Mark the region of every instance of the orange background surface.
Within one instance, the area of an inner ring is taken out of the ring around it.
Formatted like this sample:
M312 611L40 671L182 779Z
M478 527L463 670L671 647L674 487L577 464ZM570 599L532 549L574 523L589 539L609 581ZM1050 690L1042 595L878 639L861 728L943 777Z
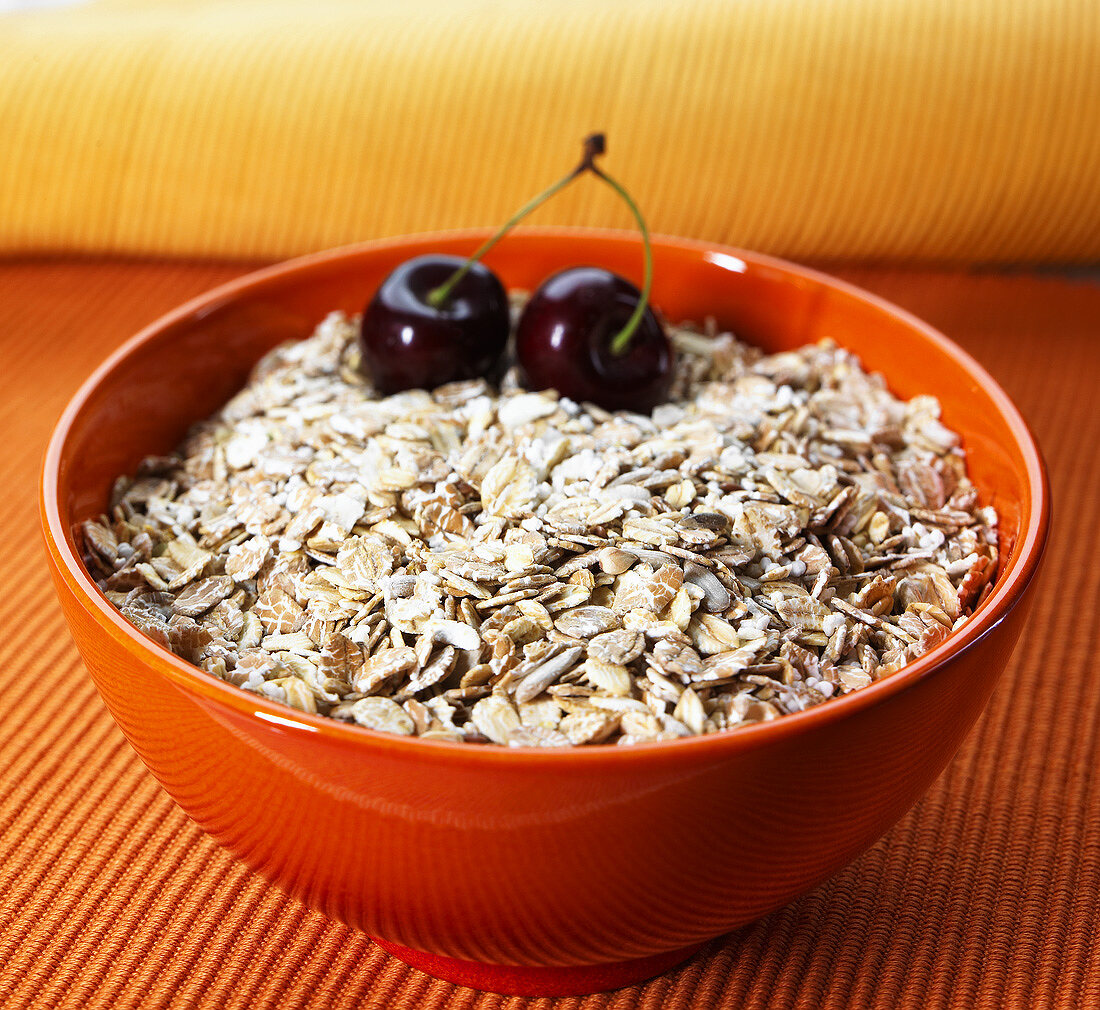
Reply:
M52 423L75 387L108 352L158 313L242 271L245 267L178 263L11 260L0 265L0 517L5 549L0 554L0 664L6 690L0 733L0 1005L6 1007L290 1007L637 1008L1100 1007L1100 697L1094 663L1100 588L1092 545L1100 515L1097 323L1100 319L1100 283L1038 276L841 268L837 271L929 319L975 354L1007 388L1034 427L1051 469L1056 518L1031 622L985 716L935 787L902 822L858 861L796 903L705 948L694 960L667 976L618 993L556 1001L495 997L435 982L385 955L362 936L311 912L250 874L203 836L159 789L110 721L70 642L46 575L34 504L37 465Z

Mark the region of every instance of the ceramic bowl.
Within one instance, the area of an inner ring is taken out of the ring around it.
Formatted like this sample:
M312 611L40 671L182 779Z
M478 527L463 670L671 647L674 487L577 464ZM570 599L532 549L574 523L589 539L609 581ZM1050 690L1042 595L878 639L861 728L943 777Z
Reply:
M685 959L704 942L775 909L832 875L882 835L934 781L982 711L1026 621L1028 590L1040 560L1048 524L1049 492L1037 446L1010 399L976 361L935 330L885 301L813 271L747 252L668 238L656 241L654 300L671 320L714 318L747 340L773 351L829 337L860 355L902 398L929 392L941 398L944 422L963 435L973 481L1000 513L1002 562L995 589L971 620L931 653L870 687L810 710L724 734L632 746L538 750L437 743L386 735L299 712L211 678L137 633L102 596L79 562L72 526L104 511L113 478L134 468L143 455L171 450L191 423L215 410L244 383L251 365L275 343L305 336L333 308L359 312L383 276L405 258L427 252L468 253L486 236L474 231L373 242L299 259L238 279L171 312L119 348L78 391L58 424L46 455L41 488L42 520L56 587L74 638L107 707L143 761L194 822L258 873L325 914L365 931L395 955L439 977L491 991L546 995L589 992L639 981ZM636 236L571 230L527 230L511 235L488 259L508 286L531 289L556 268L590 262L640 280L641 254Z

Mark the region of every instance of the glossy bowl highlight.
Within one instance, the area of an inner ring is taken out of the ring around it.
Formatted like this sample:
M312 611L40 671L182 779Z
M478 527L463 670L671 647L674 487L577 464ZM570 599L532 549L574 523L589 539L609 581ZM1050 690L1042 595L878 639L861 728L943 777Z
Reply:
M772 910L831 875L887 830L933 782L981 712L1026 620L1028 588L1039 563L1049 520L1049 492L1038 448L1012 403L980 365L935 330L878 298L809 270L746 252L673 239L656 239L654 301L671 320L713 318L745 340L775 351L830 336L859 355L902 398L930 392L942 401L944 422L963 436L972 480L1000 515L1001 567L994 590L970 620L935 650L874 685L801 713L727 733L624 747L531 750L448 744L396 737L302 713L214 679L139 634L100 593L80 564L71 528L104 510L114 477L132 471L143 456L172 449L191 423L210 414L243 385L252 364L277 342L305 336L333 308L359 313L383 277L401 261L426 252L467 254L486 232L418 236L361 245L291 261L230 283L169 313L123 346L79 389L53 434L42 473L42 518L54 580L74 638L111 714L148 767L191 818L250 867L322 912L366 931L398 956L438 976L499 992L551 995L586 992L637 982L688 957L701 943ZM641 257L637 238L612 232L518 230L487 259L509 288L532 289L556 268L588 262L639 280Z

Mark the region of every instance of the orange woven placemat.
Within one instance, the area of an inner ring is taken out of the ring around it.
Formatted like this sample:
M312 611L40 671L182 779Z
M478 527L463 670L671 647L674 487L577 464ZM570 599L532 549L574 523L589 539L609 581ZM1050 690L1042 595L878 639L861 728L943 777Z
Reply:
M1051 469L1057 519L1030 626L985 716L932 791L889 835L827 884L766 919L711 944L688 965L647 985L582 999L526 1001L476 993L429 979L375 949L365 937L304 908L254 877L203 836L161 791L114 727L77 659L49 585L38 532L34 492L38 464L50 427L75 386L109 350L161 311L243 270L241 266L118 263L0 262L0 664L4 700L0 726L0 1005L6 1008L211 1006L243 1007L686 1008L1100 1007L1100 683L1093 662L1100 588L1094 531L1100 520L1100 283L1019 275L847 270L843 274L928 318L974 352L1006 386L1035 428Z

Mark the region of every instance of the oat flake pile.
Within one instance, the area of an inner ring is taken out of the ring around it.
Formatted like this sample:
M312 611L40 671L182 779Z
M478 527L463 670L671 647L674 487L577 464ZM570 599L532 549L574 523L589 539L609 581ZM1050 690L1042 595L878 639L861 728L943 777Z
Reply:
M531 746L640 742L722 731L804 709L882 678L939 643L988 593L997 560L994 511L978 505L956 436L942 425L932 396L900 402L852 356L829 342L767 357L731 337L670 328L679 356L672 398L648 418L520 390L509 374L498 391L480 379L378 399L359 374L355 321L334 313L307 340L279 347L258 364L248 385L215 416L195 427L176 456L146 459L135 476L118 480L109 517L82 526L87 566L111 600L139 630L215 677L305 711L425 739Z

